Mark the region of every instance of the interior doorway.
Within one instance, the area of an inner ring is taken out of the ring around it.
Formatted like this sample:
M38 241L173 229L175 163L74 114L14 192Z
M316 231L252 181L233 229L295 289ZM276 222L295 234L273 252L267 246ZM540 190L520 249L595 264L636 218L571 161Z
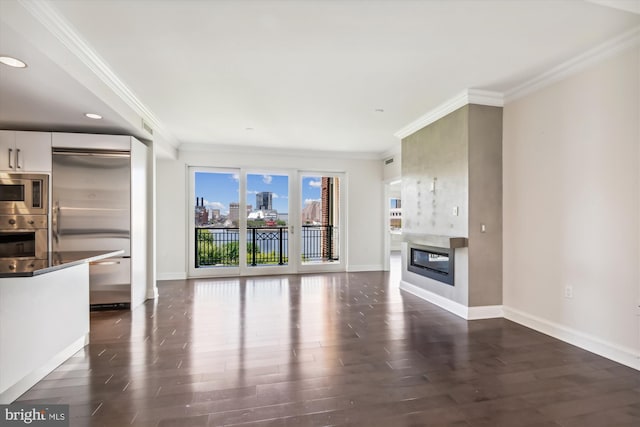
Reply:
M401 185L401 180L398 179L385 184L385 231L385 269L399 275L401 271L402 228L402 208Z

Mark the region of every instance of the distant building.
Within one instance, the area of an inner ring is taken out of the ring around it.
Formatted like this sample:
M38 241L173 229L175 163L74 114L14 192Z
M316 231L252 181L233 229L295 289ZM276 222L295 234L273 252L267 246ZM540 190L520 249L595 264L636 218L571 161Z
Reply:
M208 211L204 205L204 198L198 197L196 198L195 215L195 222L196 226L201 226L209 224L209 215Z
M220 209L212 209L211 212L211 219L214 220L219 220L221 216L221 214Z
M248 220L262 220L265 218L264 211L260 210L252 212L250 212L247 217Z
M278 214L276 210L266 210L262 212L264 212L264 216L265 220L274 222L277 221L278 217Z
M273 192L260 192L256 194L256 210L272 211L272 198Z
M278 219L278 215L277 211L273 210L256 210L248 213L247 220L265 220L274 221L274 222Z
M323 230L322 247L322 254L323 258L331 260L338 259L338 243L334 236L336 230L332 230L339 225L339 195L340 191L339 184L339 178L333 177L322 177L321 184L322 226L329 226Z
M228 220L236 224L239 220L239 203L235 202L231 202L229 205L229 211Z
M240 209L239 204L238 202L230 202L229 207L229 214L227 219L232 222L236 224L238 224L239 218L240 217L239 213ZM252 205L247 205L246 210L246 216L248 217L252 210Z
M321 202L316 200L308 202L302 210L302 223L305 224L320 224L320 222L322 217Z

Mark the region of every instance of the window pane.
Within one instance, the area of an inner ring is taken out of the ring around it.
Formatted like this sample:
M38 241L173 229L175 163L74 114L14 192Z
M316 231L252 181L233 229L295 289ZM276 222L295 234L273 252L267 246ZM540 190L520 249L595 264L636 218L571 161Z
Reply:
M239 231L238 227L239 211L238 203L239 187L238 174L229 172L195 172L195 219L196 247L195 268L239 266Z
M302 228L301 237L302 259L303 263L334 262L339 260L339 221L340 181L338 177L317 175L319 176L303 176L301 184L302 197L301 216Z
M246 196L247 216L247 266L282 265L288 264L288 203L289 179L288 175L266 174L247 174L247 192Z

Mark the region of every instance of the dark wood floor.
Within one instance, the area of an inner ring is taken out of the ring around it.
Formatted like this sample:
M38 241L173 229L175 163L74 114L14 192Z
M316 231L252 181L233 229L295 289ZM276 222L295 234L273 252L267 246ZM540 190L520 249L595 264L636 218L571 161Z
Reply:
M158 303L150 302L133 312L100 312L91 314L91 344L22 396L23 401L71 404L71 426L224 426L322 426L327 425L386 426L640 426L640 373L503 319L466 322L452 314L397 289L397 277L380 272L161 282Z

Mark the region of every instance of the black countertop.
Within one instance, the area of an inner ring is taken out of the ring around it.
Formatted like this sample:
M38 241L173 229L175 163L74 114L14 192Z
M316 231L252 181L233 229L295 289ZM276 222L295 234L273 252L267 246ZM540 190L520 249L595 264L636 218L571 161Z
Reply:
M114 251L96 251L74 252L50 252L47 260L36 260L32 263L26 262L22 262L19 271L0 271L0 278L31 277L44 274L85 263L88 263L122 255L125 250L118 250Z

